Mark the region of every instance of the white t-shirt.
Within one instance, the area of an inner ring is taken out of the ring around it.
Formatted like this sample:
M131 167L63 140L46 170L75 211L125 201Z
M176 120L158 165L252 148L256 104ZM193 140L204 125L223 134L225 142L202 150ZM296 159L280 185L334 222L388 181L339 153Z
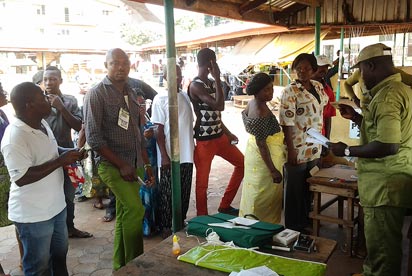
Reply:
M40 180L21 187L17 186L15 182L25 175L29 168L43 164L48 161L56 159L59 155L58 150L57 143L52 131L46 121L42 119L42 123L48 133L47 137L41 130L33 129L18 118L6 128L5 133L1 142L1 149L11 180L10 195L8 203L8 218L12 221L22 223L31 223L49 220L61 212L66 206L63 187L64 180L63 169L59 168Z
M179 136L180 158L180 163L193 163L194 146L193 129L193 120L194 120L192 108L187 93L180 91L177 95L178 104ZM168 95L166 90L156 95L152 104L152 111L151 122L155 124L160 124L164 125L164 130L166 141L166 149L170 158L171 156L170 136L169 117ZM161 157L159 148L157 145L157 154L158 166L161 167Z

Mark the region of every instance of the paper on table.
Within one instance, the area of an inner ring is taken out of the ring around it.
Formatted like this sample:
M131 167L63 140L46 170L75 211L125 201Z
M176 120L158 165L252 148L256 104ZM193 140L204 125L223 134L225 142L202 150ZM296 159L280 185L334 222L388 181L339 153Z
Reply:
M278 274L266 266L258 266L260 267L255 267L250 269L239 271L241 272L233 272L228 275L231 276L279 276Z
M254 224L258 222L257 220L249 219L247 218L238 217L228 220L229 221L239 225L249 226Z
M329 139L324 136L314 128L311 128L307 130L308 137L306 138L306 142L317 144L320 144L328 148L328 147L327 143L330 142Z
M222 223L209 223L208 226L213 226L217 227L228 228L230 229L235 228L250 229L251 228L247 226L237 225L233 224L235 223L228 222L224 222Z

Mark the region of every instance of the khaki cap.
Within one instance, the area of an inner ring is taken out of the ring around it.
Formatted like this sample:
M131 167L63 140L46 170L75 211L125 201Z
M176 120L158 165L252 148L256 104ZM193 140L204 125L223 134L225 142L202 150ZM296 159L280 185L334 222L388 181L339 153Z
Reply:
M368 60L372 58L383 56L392 56L391 49L391 48L381 43L376 43L378 44L374 44L367 46L361 50L359 54L357 59L357 63L353 66L350 68L358 68L361 61L362 62Z
M318 55L317 57L316 55L317 65L319 66L323 66L325 65L332 66L332 64L328 57L325 55Z

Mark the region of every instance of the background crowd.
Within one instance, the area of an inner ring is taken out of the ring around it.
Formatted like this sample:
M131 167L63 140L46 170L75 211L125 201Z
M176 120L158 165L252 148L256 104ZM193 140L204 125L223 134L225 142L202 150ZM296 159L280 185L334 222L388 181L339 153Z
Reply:
M350 156L359 157L358 169L360 201L364 211L367 258L364 265L364 275L400 275L402 221L411 205L411 169L404 169L412 164L412 145L410 76L394 69L390 48L382 44L374 44L362 50L356 65L358 81L364 84L361 99L351 94L356 104L362 108L362 115L347 105L338 105L341 115L357 124L361 130L361 144L356 146L349 146L341 142L329 144L331 152L320 145L307 142L307 130L312 128L330 138L332 118L337 113L330 103L336 101L328 78L333 64L324 55L299 54L291 65L297 78L283 89L278 119L267 105L273 98L273 79L267 73L257 73L247 82L246 93L254 97L241 114L245 129L250 134L244 156L236 145L239 140L221 120L226 97L215 52L206 47L197 53L198 72L185 92L182 88L182 72L180 64L176 65L180 162L181 208L183 226L188 210L194 165L196 169L195 193L197 215L208 215L207 193L211 164L215 156L220 156L234 166L233 172L218 208L218 212L243 216L250 215L262 221L280 224L283 205L285 226L303 233L310 232L309 213L313 202L306 181L314 167L319 166L322 155ZM143 253L143 236L160 233L165 238L172 233L172 165L170 128L169 97L166 92L158 93L143 81L129 77L131 65L128 55L122 49L112 49L107 52L105 64L107 77L86 91L82 110L73 96L63 94L59 87L63 81L60 70L52 65L35 76L32 83L20 83L12 90L10 98L18 120L10 124L4 112L0 111L1 158L0 226L15 223L17 238L21 244L22 267L26 275L67 275L66 258L69 238L87 238L93 235L74 227L74 200L76 188L84 198L97 197L93 207L104 208L103 197L111 197L104 221L116 220L112 269L118 270L131 260ZM232 202L243 180L240 209L233 207ZM166 67L162 66L159 86L169 79ZM0 106L7 104L6 93L0 88ZM73 143L72 131L78 132L77 144ZM152 100L151 109L146 108L146 99Z

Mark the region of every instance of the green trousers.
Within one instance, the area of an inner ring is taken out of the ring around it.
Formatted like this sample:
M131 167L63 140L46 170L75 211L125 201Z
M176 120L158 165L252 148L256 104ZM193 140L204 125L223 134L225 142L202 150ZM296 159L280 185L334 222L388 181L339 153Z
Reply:
M402 230L404 218L406 212L405 208L386 206L381 206L377 207L364 207L364 226L367 250L368 254L363 266L363 276L400 276L401 272L402 250Z
M117 270L128 263L130 261L143 253L143 239L142 224L144 212L144 208L141 201L139 193L140 185L136 182L126 182L121 176L119 170L108 162L102 162L98 168L99 175L112 191L116 197L116 218L113 257L113 269ZM143 179L143 168L137 168L137 174Z

